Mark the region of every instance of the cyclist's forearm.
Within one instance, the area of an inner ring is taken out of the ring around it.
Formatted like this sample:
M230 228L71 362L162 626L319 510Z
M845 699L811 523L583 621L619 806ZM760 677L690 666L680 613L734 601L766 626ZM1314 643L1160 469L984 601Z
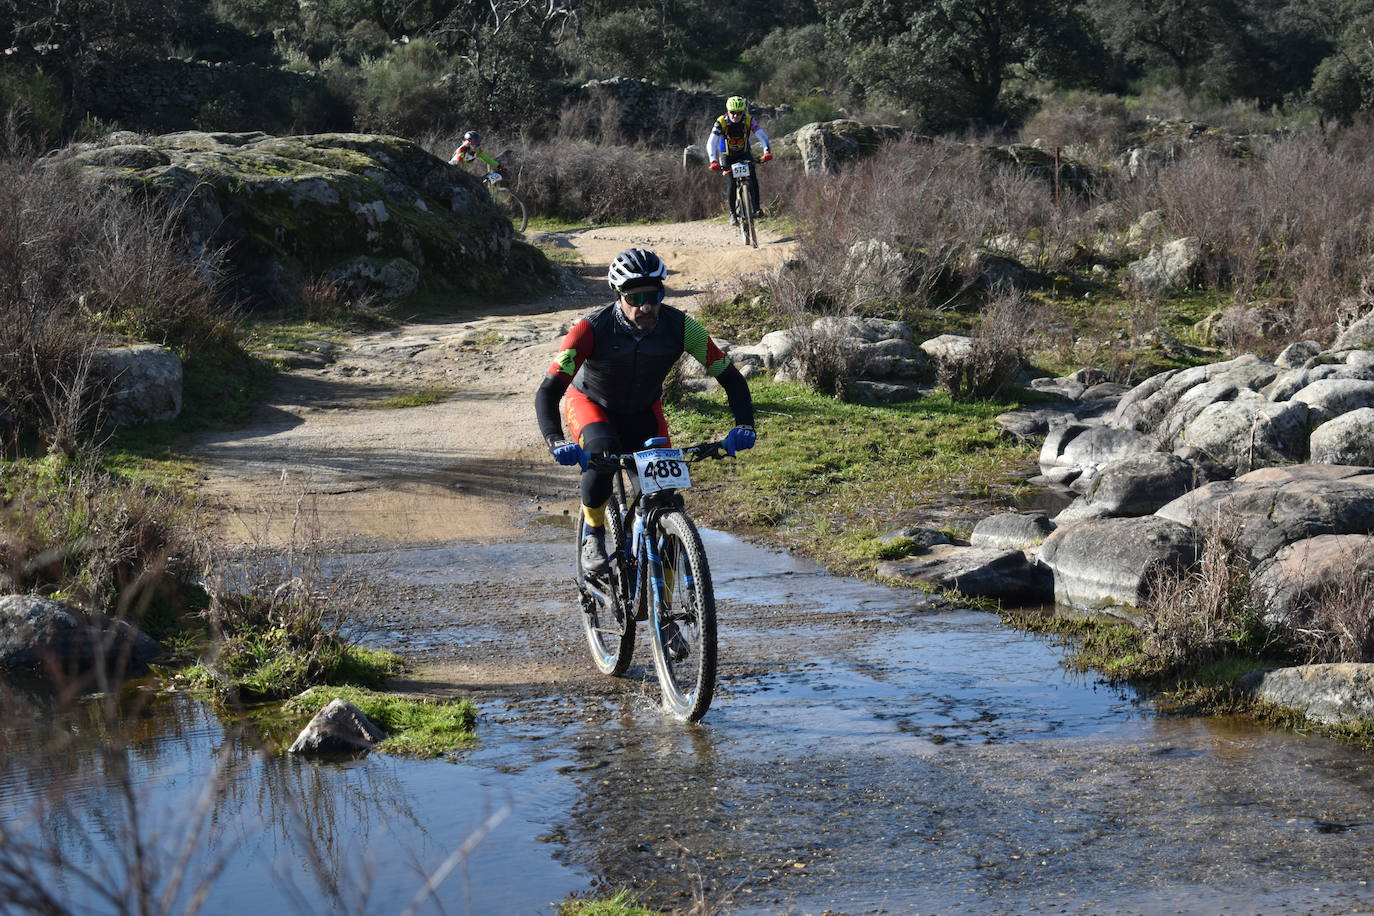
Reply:
M547 443L564 438L564 434L559 411L559 404L571 380L548 373L536 392L535 405L536 414L541 434Z
M500 168L499 162L484 152L479 150L475 153L492 171Z
M761 127L756 127L754 132L760 143L765 151L770 150L770 142L767 136Z
M718 376L717 380L725 391L729 405L737 426L754 426L754 413L751 394L747 381L735 366L731 365Z

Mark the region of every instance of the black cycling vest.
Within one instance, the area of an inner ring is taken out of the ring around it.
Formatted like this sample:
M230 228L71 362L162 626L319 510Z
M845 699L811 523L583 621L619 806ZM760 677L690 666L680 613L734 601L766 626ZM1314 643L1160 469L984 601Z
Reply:
M652 331L637 341L614 315L619 303L614 303L586 316L594 331L594 350L579 369L572 384L594 402L611 412L630 413L648 409L662 397L664 380L685 349L685 313L666 304L660 307L657 323Z

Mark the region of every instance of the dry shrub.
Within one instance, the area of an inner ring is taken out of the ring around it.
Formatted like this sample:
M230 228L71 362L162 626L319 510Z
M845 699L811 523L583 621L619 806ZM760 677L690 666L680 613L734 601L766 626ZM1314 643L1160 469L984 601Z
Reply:
M1111 161L1124 146L1130 126L1130 118L1123 100L1115 96L1069 93L1045 101L1037 112L1027 121L1022 130L1022 137L1025 142L1039 141L1047 148L1061 147L1072 157L1104 163Z
M156 488L123 480L99 469L91 462L49 462L11 465L0 485L0 585L6 593L62 594L63 599L96 613L112 610L135 619L178 612L181 599L199 574L206 543L205 525L192 505L184 498ZM175 629L173 620L160 616L146 627L156 634Z
M957 360L940 360L937 366L937 381L956 400L970 400L996 397L1009 385L1023 362L1026 349L1034 340L1035 315L1040 308L1018 290L1005 290L987 303L982 312L979 328L972 338L971 350L966 358Z
M1292 628L1292 638L1301 657L1306 663L1349 662L1356 663L1374 661L1374 580L1369 576L1367 563L1351 562L1343 567L1333 582L1315 595L1302 610L1301 617L1305 622Z
M1199 563L1186 569L1159 569L1143 607L1142 650L1163 670L1211 662L1239 650L1258 651L1271 641L1251 597L1251 565L1248 555L1239 542L1241 523L1236 519L1219 516L1198 524Z
M216 308L217 254L188 257L177 231L175 217L87 184L69 167L26 160L0 161L0 407L15 429L34 431L66 454L68 443L90 433L100 392L85 384L93 349L129 340L158 342L179 349L185 358L208 346L233 346L229 322Z

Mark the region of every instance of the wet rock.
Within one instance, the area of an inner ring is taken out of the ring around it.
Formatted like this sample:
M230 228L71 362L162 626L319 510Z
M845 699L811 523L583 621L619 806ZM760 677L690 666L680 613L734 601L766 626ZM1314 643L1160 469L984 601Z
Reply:
M1252 672L1238 680L1239 688L1261 699L1279 706L1299 710L1311 719L1328 724L1374 721L1374 663L1338 663L1309 665Z
M1312 433L1309 441L1310 459L1313 463L1345 465L1374 466L1374 408L1361 408L1346 413L1318 426Z
M1159 508L1155 516L1189 526L1217 518L1236 521L1242 526L1238 539L1256 563L1275 555L1284 546L1321 534L1374 534L1374 471L1366 467L1314 464L1258 469L1233 480L1208 483Z
M1254 588L1261 597L1266 623L1288 627L1305 624L1310 620L1315 603L1324 595L1374 576L1374 536L1363 534L1321 535L1297 541L1282 548L1270 559L1257 568L1254 578Z
M134 425L176 419L182 408L183 372L181 359L170 350L151 344L96 350L91 356L90 380L106 391L104 406L108 422L115 426Z
M991 516L978 522L970 537L970 546L1003 550L1025 550L1037 548L1054 529L1045 512L1035 513L1007 513Z
M877 571L880 576L938 588L954 590L965 596L990 598L1015 605L1038 603L1049 594L1048 581L1027 559L1023 551L973 547L935 546L929 553L918 558L881 562Z
M306 754L334 754L366 752L386 737L385 732L375 724L357 707L341 699L334 699L318 712L297 737L289 749L289 753Z
M1193 532L1186 525L1154 516L1138 518L1090 520L1059 528L1048 537L1041 548L1039 558L1053 573L1055 603L1082 610L1105 610L1120 606L1137 607L1146 599L1151 582L1162 568L1182 569L1196 560L1197 550Z
M132 672L141 670L162 651L160 645L126 620L106 617L91 617L78 609L55 600L26 595L8 595L0 598L0 670L41 672L53 676L80 674L102 664L111 672Z
M1154 452L1128 456L1105 464L1095 475L1089 488L1084 491L1085 502L1096 510L1110 516L1136 516L1149 515L1162 506L1192 489L1199 483L1195 468L1186 461L1174 455Z

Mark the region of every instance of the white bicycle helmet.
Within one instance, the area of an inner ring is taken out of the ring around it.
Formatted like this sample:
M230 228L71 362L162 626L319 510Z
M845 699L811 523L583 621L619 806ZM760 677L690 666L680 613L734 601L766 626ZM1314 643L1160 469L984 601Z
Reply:
M607 277L609 286L618 293L633 280L653 280L661 289L668 272L666 266L658 255L651 250L633 247L622 252L611 262Z

